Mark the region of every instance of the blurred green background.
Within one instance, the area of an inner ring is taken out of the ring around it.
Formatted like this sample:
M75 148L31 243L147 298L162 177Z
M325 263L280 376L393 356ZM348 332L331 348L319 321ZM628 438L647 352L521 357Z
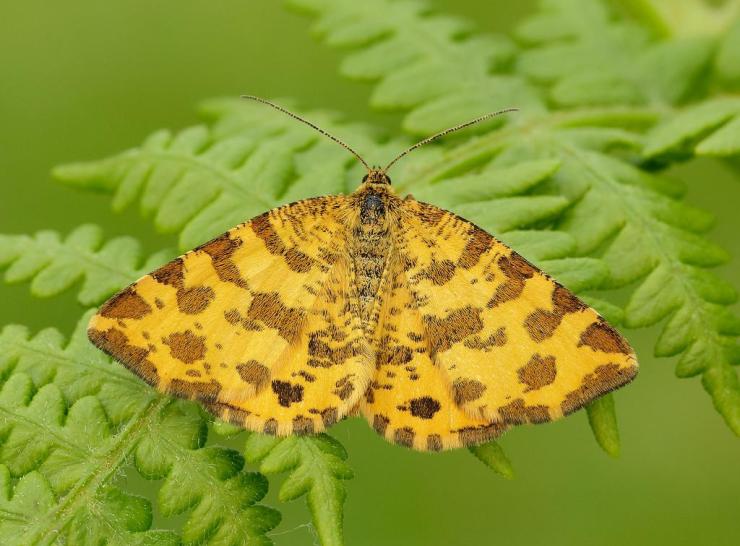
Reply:
M0 7L0 232L19 233L51 228L65 232L85 221L103 225L108 236L131 234L141 239L148 251L175 243L171 236L155 234L134 209L119 215L110 212L108 196L77 192L52 183L48 172L54 165L75 160L100 158L138 144L147 134L162 127L177 129L196 122L196 104L204 98L252 93L269 97L295 97L302 106L329 108L394 132L399 124L399 115L368 111L369 85L349 82L336 75L341 53L322 47L309 36L310 21L269 0L178 1L174 0L107 2L89 0L1 2ZM517 479L508 482L494 474L463 450L444 454L419 454L386 444L360 420L342 423L332 431L348 449L357 477L349 483L345 522L347 545L643 545L736 545L740 539L740 444L715 412L697 380L676 380L671 360L651 358L651 348L658 329L627 332L641 357L642 371L635 383L616 394L623 444L621 459L612 460L596 447L583 411L559 423L513 429L500 441L515 465ZM690 184L688 202L714 212L718 220L712 237L737 257L720 272L738 286L740 267L740 185L721 164L705 161L673 170ZM23 323L36 330L53 324L68 333L82 312L72 295L45 301L32 299L26 286L0 287L0 324ZM474 19L482 30L506 31L535 6L534 1L432 0L433 8ZM267 500L282 511L285 518L273 537L278 546L318 543L306 525L310 519L303 500L283 506L276 500L277 479ZM129 473L130 485L154 499L158 487ZM242 447L239 437L228 444Z

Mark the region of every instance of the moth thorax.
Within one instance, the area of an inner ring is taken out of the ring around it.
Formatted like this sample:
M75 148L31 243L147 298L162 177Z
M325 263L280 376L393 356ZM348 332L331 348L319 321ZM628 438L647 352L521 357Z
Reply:
M382 196L376 193L367 193L363 198L360 205L360 222L364 225L383 225L386 211L385 203Z

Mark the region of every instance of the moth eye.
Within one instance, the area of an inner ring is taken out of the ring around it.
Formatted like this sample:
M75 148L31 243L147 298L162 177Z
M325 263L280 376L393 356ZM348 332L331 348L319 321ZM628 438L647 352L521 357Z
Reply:
M367 180L368 176L367 174L363 176L362 181L363 182L365 182Z
M385 177L388 185L392 184L391 183L391 179L390 177L386 175Z

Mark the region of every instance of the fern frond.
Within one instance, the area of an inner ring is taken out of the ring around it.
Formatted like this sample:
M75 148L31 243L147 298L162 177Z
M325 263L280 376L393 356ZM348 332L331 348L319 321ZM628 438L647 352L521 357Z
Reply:
M740 154L740 97L723 97L709 100L687 108L672 116L668 117L649 132L645 142L644 155L649 159L664 162L687 159L695 155L725 157Z
M379 81L371 97L371 105L377 108L410 110L403 121L406 132L425 136L486 112L515 105L533 112L541 108L539 95L519 77L506 71L516 50L510 39L499 36L470 34L471 25L461 19L439 14L433 14L423 2L411 1L374 0L370 2L343 2L339 0L289 0L290 5L317 16L316 33L330 45L353 49L341 64L340 71L349 78Z
M107 539L106 544L113 546L176 546L181 543L179 537L173 532L161 530L147 530L151 519L151 507L146 499L130 495L117 488L105 488L92 502L75 513L68 527L56 527L44 537L35 532L38 528L42 515L52 513L55 507L56 496L49 482L40 472L34 471L25 474L14 484L10 472L6 466L0 464L0 533L6 546L25 546L29 544L47 545L52 544L93 544L103 537Z
M549 87L549 96L556 104L565 106L590 105L675 103L687 99L696 87L697 80L705 75L712 60L714 40L703 34L674 37L660 41L653 40L646 29L611 14L606 3L599 0L584 3L578 0L542 0L540 12L524 21L516 30L516 36L528 48L520 53L516 70Z
M119 289L162 263L171 257L172 252L166 251L158 252L142 264L140 244L132 237L119 237L103 243L102 229L94 225L82 225L74 230L64 239L55 231L41 231L33 236L0 234L0 267L6 266L5 281L11 283L31 280L31 293L38 297L48 297L61 293L82 279L78 297L79 302L87 306L98 304Z
M740 13L740 2L732 0L720 4L716 4L702 0L683 0L679 3L662 0L626 0L620 3L631 14L661 37L707 35L717 35L725 33L732 22Z
M279 493L280 501L290 501L306 495L308 506L311 512L315 528L323 546L341 546L343 542L343 504L346 492L342 481L352 478L352 470L346 462L347 454L344 448L337 440L326 434L310 436L294 436L283 439L254 433L248 437L245 447L245 455L248 461L259 463L260 471L265 474L288 473Z
M497 442L493 441L476 446L470 447L469 451L484 464L490 468L495 472L505 478L510 479L514 479L514 472L511 464L507 456Z
M724 21L729 23L728 27L719 43L714 68L718 79L725 88L737 91L740 86L740 2L735 1L726 3L728 9L734 9L734 20L732 16L725 17Z
M179 540L171 533L149 531L152 516L150 504L115 487L132 458L141 474L150 479L164 479L159 494L159 510L166 514L188 513L181 534L185 543L212 544L271 544L265 533L278 524L279 514L271 509L253 504L263 497L268 486L262 476L242 471L243 459L233 450L206 446L206 419L197 405L159 395L87 343L85 329L90 315L84 317L68 345L56 330L48 329L31 338L24 327L8 326L0 334L0 462L16 483L14 492L5 484L3 501L9 511L0 510L0 526L20 526L19 544L94 543L125 544L148 543L167 544ZM32 513L23 515L24 497L18 494L33 494L39 504Z

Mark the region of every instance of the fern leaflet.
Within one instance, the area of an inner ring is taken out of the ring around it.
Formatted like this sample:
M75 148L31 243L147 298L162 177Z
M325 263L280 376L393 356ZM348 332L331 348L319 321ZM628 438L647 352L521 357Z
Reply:
M352 477L352 470L346 462L347 453L340 443L327 434L280 439L259 434L251 434L246 441L245 456L251 462L259 462L261 472L268 474L289 472L278 494L281 501L288 501L306 495L316 530L323 546L341 546L343 542L343 504L346 492L342 481Z
M0 373L3 381L0 391L0 460L7 475L19 480L13 489L4 481L4 501L9 511L20 510L18 518L3 516L3 525L19 525L19 543L54 544L58 543L169 544L177 540L170 532L149 531L151 516L150 502L122 491L115 484L132 460L144 477L162 479L158 508L165 514L188 513L181 535L184 543L239 544L271 544L265 533L280 522L277 511L253 504L264 496L268 486L263 476L242 471L244 460L233 450L206 446L206 419L197 405L160 396L88 344L85 331L88 316L83 317L68 346L57 331L49 328L31 339L24 327L8 326L0 334ZM40 508L22 516L23 495L35 495ZM234 517L224 517L227 509Z
M687 108L676 115L668 117L649 132L645 141L644 155L649 159L664 162L690 158L692 156L730 156L740 154L740 97L724 97L713 99Z
M6 266L5 281L12 283L31 280L31 292L34 296L45 297L55 295L68 289L79 280L84 279L78 295L79 302L87 306L97 304L133 280L148 272L171 257L172 252L164 251L157 253L141 264L141 251L139 243L131 237L119 237L102 244L102 229L93 225L82 225L75 229L63 240L56 231L42 231L33 236L21 235L0 235L0 266Z

